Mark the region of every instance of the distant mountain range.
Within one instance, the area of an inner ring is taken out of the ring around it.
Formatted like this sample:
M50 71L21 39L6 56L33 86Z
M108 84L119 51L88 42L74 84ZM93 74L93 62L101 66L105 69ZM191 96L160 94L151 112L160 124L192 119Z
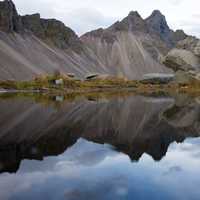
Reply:
M130 79L142 79L143 75L147 73L168 73L172 70L163 65L162 62L167 53L176 46L181 41L189 37L181 30L174 31L170 29L164 16L157 9L146 19L142 19L140 15L136 12L130 12L129 15L122 20L115 23L106 29L100 29L89 32L80 37L77 36L75 32L58 20L52 19L42 19L39 14L20 16L14 4L11 0L0 1L0 80L29 80L38 75L43 74L49 74L57 70L65 74L71 73L75 74L78 78L83 78L92 74L106 74L129 78Z

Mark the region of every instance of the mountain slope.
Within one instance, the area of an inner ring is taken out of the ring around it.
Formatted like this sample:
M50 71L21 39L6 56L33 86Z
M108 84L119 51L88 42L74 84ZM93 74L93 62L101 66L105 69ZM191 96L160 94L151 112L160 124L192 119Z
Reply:
M36 76L36 75L52 73L56 70L58 70L65 74L70 73L74 73L77 77L82 78L88 74L93 73L106 73L105 67L100 63L91 50L85 47L73 30L65 26L62 22L52 19L47 20L45 19L41 19L39 14L19 16L15 7L12 1L4 0L6 1L0 2L0 61L1 59L0 68L0 79L28 80Z
M160 72L167 73L171 71L159 62L162 58L179 39L182 39L186 36L181 32L175 33L170 30L170 41L166 35L158 31L156 27L163 23L163 18L161 15L161 20L156 20L159 15L152 15L147 20L143 20L137 12L132 12L120 22L118 22L106 29L100 29L86 34L79 38L74 31L67 27L60 21L53 19L43 19L37 14L22 16L18 15L15 5L11 0L0 1L0 79L6 80L10 79L19 80L29 80L38 75L53 73L56 69L65 74L71 73L75 74L78 78L83 78L91 74L106 74L125 77L131 79L142 79L143 75L147 73L153 73ZM169 29L166 22L164 28Z
M117 74L121 74L131 79L141 79L145 73L155 73L153 72L162 73L166 73L170 72L161 62L164 55L179 41L185 38L186 36L183 31L178 31L174 32L170 30L168 26L164 16L158 11L154 11L150 17L145 20L136 12L131 11L128 16L121 21L114 24L106 29L99 29L85 34L81 37L82 41L94 51L97 56L101 61L105 65L115 69Z
M0 32L0 57L1 61L0 66L0 79L28 80L40 74L45 74L52 73L56 70L58 70L65 74L70 73L74 73L78 77L83 77L87 74L94 72L94 73L98 72L101 73L105 71L104 68L98 61L90 50L86 48L79 53L77 53L71 49L60 49L54 46L49 46L43 41L39 39L33 35L22 35L14 33L15 34L7 34Z

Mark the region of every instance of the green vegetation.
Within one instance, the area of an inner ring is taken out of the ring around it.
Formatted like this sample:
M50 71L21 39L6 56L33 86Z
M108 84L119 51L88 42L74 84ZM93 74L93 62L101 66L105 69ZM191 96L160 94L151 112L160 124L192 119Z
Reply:
M8 89L23 90L38 90L43 91L48 90L52 91L57 90L65 91L70 90L84 90L108 88L120 88L137 87L137 82L135 81L128 81L120 78L104 79L100 79L88 80L84 81L72 79L66 76L64 76L57 74L59 75L40 76L31 81L0 81L0 88ZM57 84L56 81L60 81L61 82Z
M102 78L96 78L88 80L82 81L84 80L78 80L62 75L58 72L53 75L43 76L39 76L34 79L30 81L0 81L0 88L8 90L27 91L31 92L32 91L54 93L85 93L96 92L96 93L100 92L109 91L130 90L142 94L147 93L160 93L165 92L169 93L173 92L194 93L200 93L200 81L193 79L189 82L180 84L182 83L171 82L167 84L154 83L154 84L146 82L135 81L127 80L123 78L112 77Z

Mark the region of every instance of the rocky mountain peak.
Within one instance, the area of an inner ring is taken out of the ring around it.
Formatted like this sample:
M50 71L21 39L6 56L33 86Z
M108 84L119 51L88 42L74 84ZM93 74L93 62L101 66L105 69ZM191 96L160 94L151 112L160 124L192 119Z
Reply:
M64 23L55 19L46 19L40 18L40 14L36 13L37 14L27 15L21 17L23 26L26 31L30 31L31 33L47 42L52 44L62 49L66 49L70 47L71 47L79 49L81 47L81 43L78 37L73 30L68 27L66 27Z
M151 33L154 33L158 35L167 45L167 46L171 48L173 45L174 47L173 34L174 32L170 29L167 23L165 16L158 10L154 10L150 16L145 20L148 26Z
M136 11L130 11L128 15L128 17L136 17L141 18L140 14Z
M165 37L166 35L170 33L170 29L167 23L165 16L158 10L154 10L150 16L146 19L146 21L150 28L151 28L158 33Z
M136 11L132 11L128 14L129 15L122 20L123 21L117 22L113 25L112 24L111 29L115 30L116 31L129 31L133 32L138 31L143 32L147 32L147 26L145 20L143 20L139 13Z
M165 17L161 12L160 10L154 10L151 15L151 17L163 17L161 18Z
M10 32L14 31L19 32L22 30L22 26L21 19L17 12L16 8L14 4L11 0L5 0L0 2L0 30L6 32Z

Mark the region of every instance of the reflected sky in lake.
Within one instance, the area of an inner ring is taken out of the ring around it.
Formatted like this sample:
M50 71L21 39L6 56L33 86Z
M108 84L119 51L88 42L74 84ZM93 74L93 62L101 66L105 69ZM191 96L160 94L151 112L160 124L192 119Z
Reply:
M198 134L199 114L199 105L191 99L184 103L180 102L179 99L165 99L137 97L129 97L124 99L119 99L100 102L77 102L64 106L62 110L53 111L54 123L59 115L62 122L53 124L57 128L49 127L48 120L52 123L50 115L52 108L38 108L40 104L30 103L23 103L25 108L35 106L34 115L41 111L45 112L43 120L47 125L49 131L31 132L28 136L23 135L19 142L14 142L12 133L19 134L18 129L22 130L23 122L16 126L1 139L0 146L0 168L2 172L0 176L0 200L33 200L37 199L60 200L84 200L93 199L102 200L153 199L173 200L177 199L190 200L199 200L200 194L200 139ZM129 121L124 121L117 129L113 128L117 117L108 114L117 110L119 114L118 117L124 116ZM32 123L31 131L41 122L33 123ZM25 118L33 119L32 114L28 113ZM64 108L71 112L67 117ZM97 116L90 118L95 112ZM131 130L128 132L127 122ZM186 118L188 123L183 123ZM9 173L12 168L14 173ZM15 105L21 105L21 101ZM86 122L91 122L88 126ZM88 112L84 113L86 108ZM179 118L181 112L182 118Z
M112 147L108 145L99 145L80 138L75 145L70 148L63 154L56 157L47 157L42 161L26 160L22 161L20 168L17 174L9 174L5 173L0 176L0 199L18 199L22 200L29 199L70 199L74 200L83 199L146 199L150 198L155 199L199 199L200 192L198 188L200 181L200 174L199 170L200 162L200 139L189 139L181 144L172 143L165 158L159 162L155 162L151 157L144 154L139 163L132 162L127 155L114 151Z

